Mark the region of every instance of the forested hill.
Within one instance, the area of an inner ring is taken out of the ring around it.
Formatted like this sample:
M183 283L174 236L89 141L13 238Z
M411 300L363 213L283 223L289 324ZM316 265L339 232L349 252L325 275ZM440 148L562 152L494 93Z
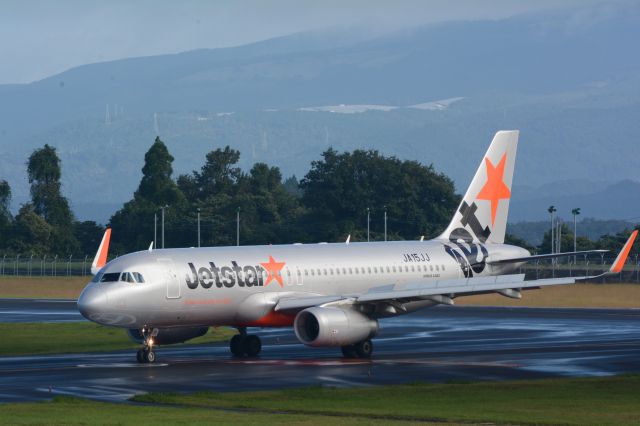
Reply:
M291 36L235 48L205 50L87 65L29 84L0 86L0 165L1 177L10 181L17 205L28 198L28 187L23 168L29 153L47 143L56 147L64 165L63 188L73 206L119 205L130 197L141 177L140 165L150 142L159 134L174 155L176 173L190 173L208 151L228 144L242 153L240 164L246 171L256 160L280 167L284 175L302 175L329 145L341 151L372 147L384 153L433 165L453 178L459 191L464 190L494 132L507 127L522 130L515 184L540 184L566 179L640 180L640 169L636 166L640 126L640 55L635 54L640 36L640 5L630 2L608 7L590 6L585 9L517 17L496 21L458 22L422 27L371 39L345 31L331 30Z

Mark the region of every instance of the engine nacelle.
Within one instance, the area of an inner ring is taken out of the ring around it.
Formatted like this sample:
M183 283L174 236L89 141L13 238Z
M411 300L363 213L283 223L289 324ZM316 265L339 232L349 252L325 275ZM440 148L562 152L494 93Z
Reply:
M354 310L331 307L312 307L299 312L294 321L294 330L297 337L302 343L311 346L347 346L371 338L378 332L378 322Z
M209 327L180 327L176 328L159 328L157 335L153 337L154 344L159 345L163 345L181 343L194 338L202 336L207 333ZM132 340L137 343L143 343L143 337L138 329L128 329L127 333Z

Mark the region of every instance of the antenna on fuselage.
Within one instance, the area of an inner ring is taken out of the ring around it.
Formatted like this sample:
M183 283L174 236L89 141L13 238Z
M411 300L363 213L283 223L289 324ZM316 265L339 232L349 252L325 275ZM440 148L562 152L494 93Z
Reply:
M153 249L154 242L152 240L148 248L148 250L150 253Z
M349 234L345 242L347 244L351 243L350 242L351 235Z
M424 236L423 234L420 238L421 243L423 240L424 242Z

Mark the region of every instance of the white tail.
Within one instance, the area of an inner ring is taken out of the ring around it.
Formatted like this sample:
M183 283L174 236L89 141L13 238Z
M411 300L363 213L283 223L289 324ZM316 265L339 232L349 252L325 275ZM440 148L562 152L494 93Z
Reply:
M482 161L466 193L451 222L445 231L440 237L449 240L460 239L470 242L483 242L504 243L511 190L519 132L514 130L497 132Z

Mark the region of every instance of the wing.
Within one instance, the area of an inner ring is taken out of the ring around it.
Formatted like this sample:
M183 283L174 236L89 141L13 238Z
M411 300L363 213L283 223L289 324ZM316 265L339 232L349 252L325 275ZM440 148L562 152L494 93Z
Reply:
M514 298L520 298L520 290L537 288L554 285L574 284L579 281L596 278L601 276L620 272L627 258L638 231L634 231L629 238L608 271L602 275L531 280L525 280L525 274L517 274L461 279L452 279L423 282L408 283L401 286L391 284L373 288L364 293L356 294L324 295L301 297L284 297L277 302L274 309L278 311L289 310L297 310L338 302L357 304L384 302L406 302L420 300L431 300L437 303L448 304L453 304L453 300L456 296L495 292Z

